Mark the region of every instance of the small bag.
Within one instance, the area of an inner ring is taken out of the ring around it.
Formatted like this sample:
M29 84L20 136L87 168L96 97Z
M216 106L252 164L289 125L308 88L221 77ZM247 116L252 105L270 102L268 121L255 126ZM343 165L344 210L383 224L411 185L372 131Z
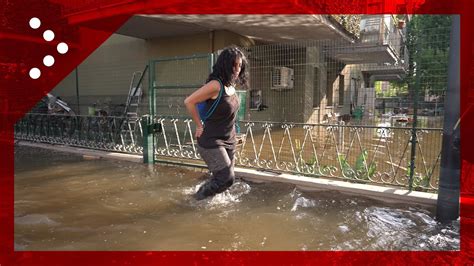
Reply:
M218 104L221 98L224 88L222 83L220 80L216 80L218 81L220 85L220 89L218 97L216 99L209 109L206 108L207 104L207 102L205 101L201 102L196 105L198 110L199 115L202 122L205 122L213 113L217 107Z

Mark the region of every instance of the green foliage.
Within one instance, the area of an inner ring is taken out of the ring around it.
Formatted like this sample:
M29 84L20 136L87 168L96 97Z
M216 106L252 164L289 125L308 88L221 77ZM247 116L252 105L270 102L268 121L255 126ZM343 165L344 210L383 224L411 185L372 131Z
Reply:
M406 82L397 82L393 81L389 83L388 89L385 91L382 90L382 82L380 81L376 81L375 84L375 90L377 97L391 97L404 96L408 94L408 86Z
M340 163L343 174L351 178L355 178L354 173L353 175L352 169L350 165L347 161L344 155L340 154L338 156L339 163Z
M398 81L391 81L390 83L390 87L394 89L392 90L397 94L394 96L403 96L408 94L408 86L406 83Z
M313 155L307 162L306 160L306 164L309 166L313 166L316 162L316 157Z
M365 170L365 165L367 160L368 152L365 150L363 150L359 155L356 160L355 168L357 172L358 171Z
M446 89L447 83L448 61L451 20L451 16L441 15L414 15L412 19L407 26L407 46L410 58L409 61L410 64L409 71L406 81L413 86L417 77L420 79L421 91L427 91L433 95L442 95Z
M429 189L430 187L431 178L432 174L432 170L431 170L425 175L416 175L415 173L413 180L413 188L416 190L421 191L425 191ZM410 168L408 168L407 173L409 177L410 175Z
M341 166L342 171L345 176L355 179L363 179L367 180L375 174L376 168L376 164L372 163L366 167L368 159L368 150L364 150L358 155L355 164L353 168L346 159L344 155L340 154L338 155L338 159Z
M413 181L413 186L414 188L418 188L418 190L425 189L425 188L429 188L430 182L430 177L426 175L422 175L424 176L415 177Z
M365 173L361 175L364 179L368 179L368 177L372 177L375 172L376 168L375 162L369 165L368 164L367 170L365 166L367 165L368 157L368 152L367 150L363 150L359 155L356 161L356 165L355 170L356 168L357 173Z
M372 177L375 173L376 169L376 165L377 164L373 163L369 165L368 172L368 177Z
M295 144L294 149L295 147L295 152L297 155L299 159L298 159L297 163L300 168L304 168L305 164L307 167L311 167L314 166L316 162L316 158L314 155L307 161L306 161L301 157L300 156L303 151L303 147L301 142L299 139L295 139Z

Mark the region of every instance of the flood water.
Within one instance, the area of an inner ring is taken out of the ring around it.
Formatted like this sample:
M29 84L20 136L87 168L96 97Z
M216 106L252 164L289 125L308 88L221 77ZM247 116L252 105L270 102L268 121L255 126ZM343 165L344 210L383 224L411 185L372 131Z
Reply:
M196 201L191 197L201 183L203 172L175 166L149 165L130 162L87 158L78 155L22 146L15 146L15 250L279 250L459 250L459 220L447 225L440 225L434 219L434 210L419 206L404 204L390 204L380 201L332 192L303 192L288 184L272 183L255 184L239 180L226 192L208 200Z

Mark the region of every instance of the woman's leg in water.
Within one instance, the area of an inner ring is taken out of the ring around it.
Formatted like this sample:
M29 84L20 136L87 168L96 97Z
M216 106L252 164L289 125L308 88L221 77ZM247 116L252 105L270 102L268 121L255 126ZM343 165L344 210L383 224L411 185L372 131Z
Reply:
M223 192L232 185L235 179L234 168L234 159L235 149L225 149L224 147L220 147L211 149L206 149L198 146L198 150L201 156L206 163L208 167L212 174L212 178L207 181L201 186L195 196L196 199L200 200L214 195Z

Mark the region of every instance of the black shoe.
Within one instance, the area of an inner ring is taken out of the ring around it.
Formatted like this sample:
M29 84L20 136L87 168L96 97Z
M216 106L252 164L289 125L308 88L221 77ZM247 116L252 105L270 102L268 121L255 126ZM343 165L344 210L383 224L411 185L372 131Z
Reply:
M215 195L218 188L216 184L210 180L203 184L194 195L194 198L197 200L202 200L208 197L214 196Z
M224 185L219 187L216 191L216 193L221 193L227 190L234 182L234 181L235 180L231 179L229 180L225 183L224 184Z

